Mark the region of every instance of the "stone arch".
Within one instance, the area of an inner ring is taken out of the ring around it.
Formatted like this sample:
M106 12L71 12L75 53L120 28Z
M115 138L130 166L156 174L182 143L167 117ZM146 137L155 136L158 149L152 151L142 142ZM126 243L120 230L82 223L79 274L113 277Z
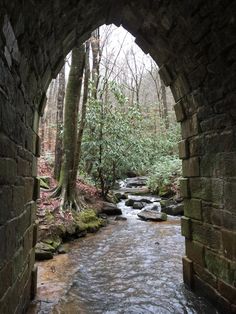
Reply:
M235 36L236 30L236 4L231 0L203 1L119 0L89 0L21 1L17 3L1 0L0 5L0 153L0 238L2 242L0 249L0 312L4 313L23 312L34 292L36 273L34 269L34 247L36 239L35 214L35 201L38 195L38 185L36 177L36 158L39 154L38 120L43 111L46 90L51 78L56 76L67 53L76 45L84 41L95 28L104 23L122 25L136 37L137 44L146 52L150 53L159 66L164 83L171 87L176 103L175 108L177 121L181 122L183 140L179 143L180 157L183 161L183 178L181 182L182 192L185 199L185 216L182 220L182 232L186 239L186 256L183 260L185 283L214 301L216 305L230 313L236 310L235 300L236 252L236 200L235 196L236 156L235 128L236 112L235 106L236 96L235 80L236 70Z

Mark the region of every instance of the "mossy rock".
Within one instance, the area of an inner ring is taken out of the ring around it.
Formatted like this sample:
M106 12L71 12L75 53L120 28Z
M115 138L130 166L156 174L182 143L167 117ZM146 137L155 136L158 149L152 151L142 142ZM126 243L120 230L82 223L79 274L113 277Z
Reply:
M80 233L85 231L88 232L93 232L97 231L100 227L104 226L104 220L100 218L98 218L94 210L90 209L87 209L82 211L76 215L76 233Z
M115 196L118 201L118 202L125 199L128 199L128 195L124 193L117 192L116 194L115 192Z
M38 242L36 245L35 249L40 251L53 252L51 253L55 252L55 248L50 244L43 242Z
M53 253L49 251L47 251L36 249L35 252L35 258L37 261L48 260L53 258Z
M62 241L59 237L55 237L53 238L48 238L43 240L43 242L52 246L55 250L61 245Z
M116 204L117 203L120 201L118 197L117 198L116 194L111 194L111 193L106 196L106 201L112 203Z
M130 199L128 199L125 203L126 206L133 206L133 205L135 201L136 200Z

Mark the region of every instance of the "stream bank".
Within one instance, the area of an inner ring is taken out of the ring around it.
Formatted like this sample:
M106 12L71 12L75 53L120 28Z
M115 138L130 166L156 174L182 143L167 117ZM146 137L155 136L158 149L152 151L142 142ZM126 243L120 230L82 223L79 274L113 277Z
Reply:
M31 305L28 314L54 314L58 313L83 314L144 314L148 313L159 314L185 313L202 314L215 314L219 312L204 299L195 295L184 286L182 278L182 257L184 253L184 240L180 233L180 216L168 216L167 221L157 222L141 220L137 215L141 210L126 205L127 200L144 198L148 203L161 208L160 199L151 195L140 196L127 194L117 205L123 211L120 219L113 217L109 219L110 223L95 234L88 234L85 238L80 238L65 244L66 254L56 256L51 260L37 263L38 267L38 289L36 298Z

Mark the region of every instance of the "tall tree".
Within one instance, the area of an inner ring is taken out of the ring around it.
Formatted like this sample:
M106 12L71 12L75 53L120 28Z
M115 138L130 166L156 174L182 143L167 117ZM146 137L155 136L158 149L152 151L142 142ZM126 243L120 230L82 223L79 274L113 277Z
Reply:
M79 161L80 163L81 151L81 147L84 130L85 126L86 118L87 105L88 97L89 86L90 72L89 56L90 48L90 42L86 40L85 47L85 55L84 72L83 93L83 98L80 113L79 129L78 132L77 137L76 152L74 164L74 169L73 180L76 180L78 171Z
M161 91L162 97L163 113L163 117L166 129L170 128L169 127L169 118L168 113L167 100L166 91L166 87L162 79L160 79L161 83Z
M64 105L65 87L65 67L64 65L58 76L58 85L57 102L57 106L56 127L57 125L56 133L55 154L54 174L54 178L58 180L59 180L62 161L63 147L62 135L63 129L63 109Z
M74 171L75 158L76 150L77 132L78 116L78 108L80 97L82 83L84 64L84 47L83 45L79 48L73 48L72 53L71 65L66 91L65 100L64 123L63 141L64 153L64 159L62 165L60 174L60 178L58 187L52 196L56 196L61 195L61 208L74 208L79 209L76 192L76 183L73 175Z
M101 57L100 41L100 37L99 28L94 31L93 32L90 39L92 51L92 63L93 61L92 68L92 80L93 84L92 97L96 99L99 82L99 72Z

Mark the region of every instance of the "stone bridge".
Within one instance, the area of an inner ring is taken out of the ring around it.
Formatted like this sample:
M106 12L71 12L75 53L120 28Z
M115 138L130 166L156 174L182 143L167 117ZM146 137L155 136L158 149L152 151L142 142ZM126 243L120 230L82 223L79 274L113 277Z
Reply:
M35 292L37 272L34 266L34 248L37 236L37 227L35 223L36 201L39 195L39 184L36 177L37 169L37 158L40 153L40 140L37 134L39 117L43 114L46 98L45 94L51 79L55 78L63 64L65 57L72 48L86 40L93 30L104 23L122 25L136 37L136 42L144 51L152 56L159 66L161 75L166 85L170 86L176 102L175 107L177 121L181 122L182 140L179 144L180 157L183 161L183 178L181 182L182 193L185 199L185 215L182 219L182 233L186 239L186 255L183 259L183 273L185 283L208 298L224 313L236 313L236 0L174 0L56 0L50 1L22 0L16 1L0 0L0 243L0 313L23 313Z

